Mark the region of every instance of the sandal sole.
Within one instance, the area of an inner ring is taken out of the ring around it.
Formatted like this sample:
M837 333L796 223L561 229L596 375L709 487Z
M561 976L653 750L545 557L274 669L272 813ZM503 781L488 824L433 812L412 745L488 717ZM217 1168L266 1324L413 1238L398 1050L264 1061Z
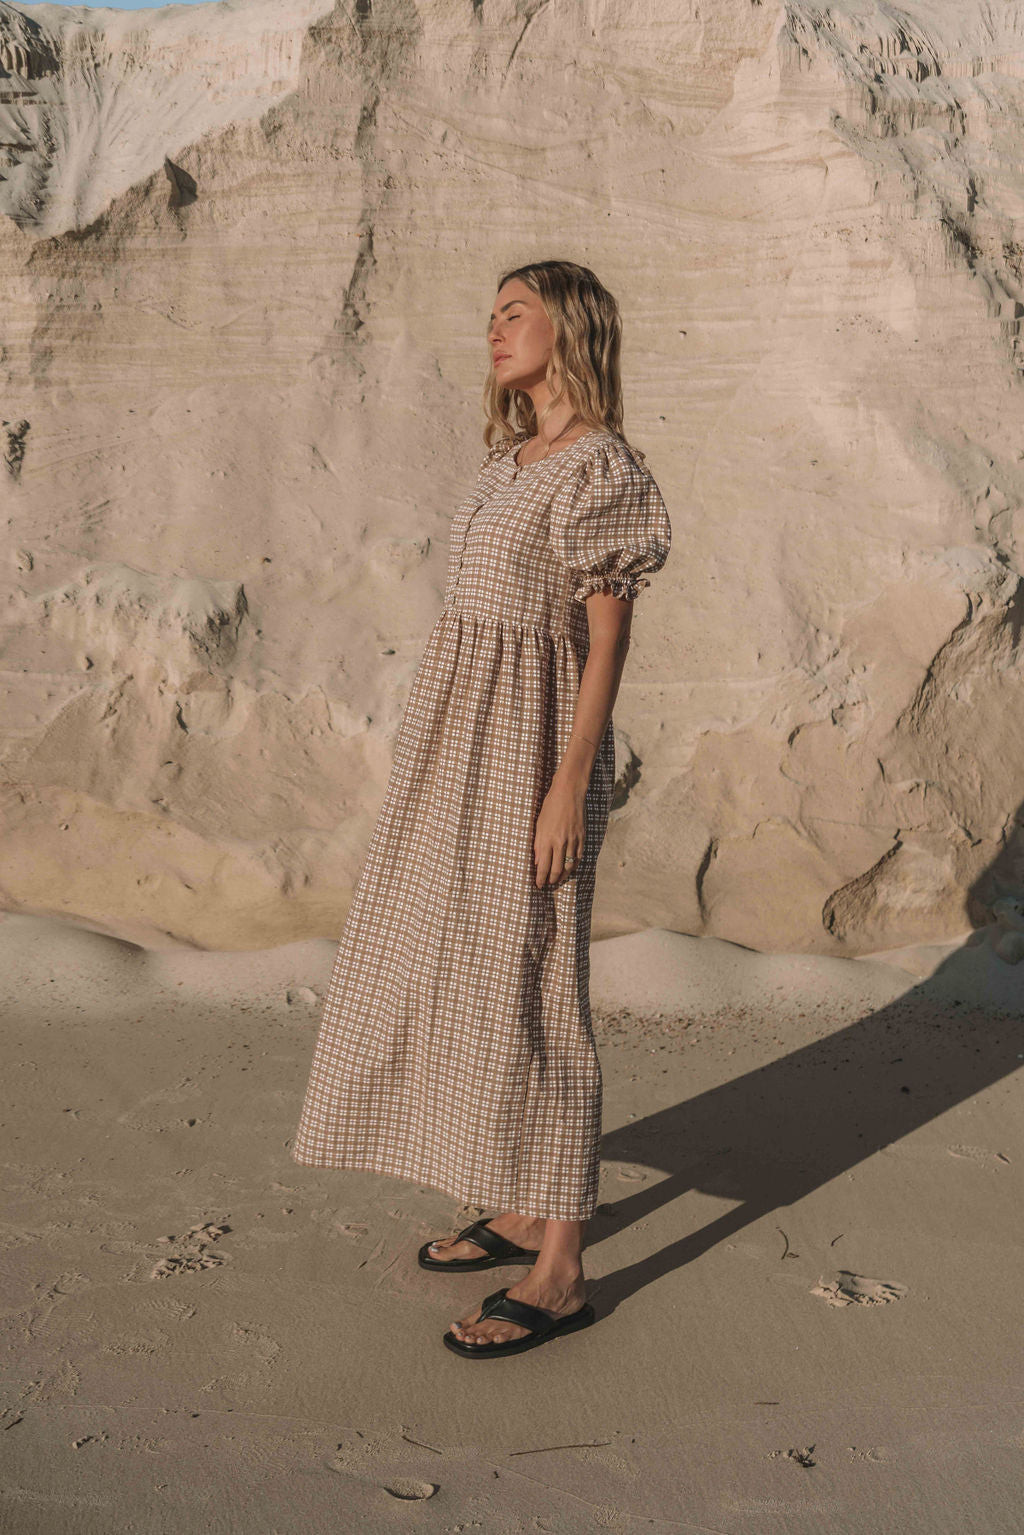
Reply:
M465 1358L503 1357L525 1352L532 1348L592 1324L597 1320L592 1304L587 1303L582 1309L558 1325L541 1333L530 1334L525 1338L500 1344L468 1344L460 1342L449 1330L443 1334L443 1342L451 1351Z
M459 1259L441 1260L430 1257L428 1252L429 1244L423 1244L418 1253L418 1262L420 1267L431 1270L448 1270L466 1272L474 1272L507 1264L517 1264L530 1267L540 1255L539 1252L524 1250L521 1255L512 1255L504 1257L487 1256L480 1259Z

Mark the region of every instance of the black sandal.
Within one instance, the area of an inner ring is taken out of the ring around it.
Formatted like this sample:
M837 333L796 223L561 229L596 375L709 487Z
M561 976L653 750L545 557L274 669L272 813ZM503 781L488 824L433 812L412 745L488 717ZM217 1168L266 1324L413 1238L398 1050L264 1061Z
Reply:
M489 1255L481 1258L439 1259L431 1256L429 1250L430 1244L426 1243L419 1249L418 1262L421 1267L434 1270L443 1269L463 1271L476 1271L507 1263L532 1263L539 1256L539 1252L525 1249L506 1239L491 1229L486 1222L477 1221L466 1227L455 1240L469 1239L486 1250Z
M503 1342L469 1343L459 1339L448 1329L443 1336L445 1346L464 1357L494 1357L520 1353L549 1340L553 1336L589 1325L597 1319L593 1306L587 1301L578 1311L557 1319L541 1309L507 1296L507 1286L488 1297L483 1303L478 1321L488 1317L503 1319L532 1330L526 1337Z

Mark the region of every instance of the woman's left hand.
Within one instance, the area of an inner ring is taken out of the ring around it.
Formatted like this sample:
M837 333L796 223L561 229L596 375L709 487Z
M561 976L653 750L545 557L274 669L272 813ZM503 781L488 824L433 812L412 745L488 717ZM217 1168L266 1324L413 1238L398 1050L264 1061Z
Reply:
M582 859L585 836L585 803L587 784L566 777L560 778L556 771L537 817L534 835L534 860L537 888L556 888L574 875ZM566 858L575 859L575 863L566 868Z

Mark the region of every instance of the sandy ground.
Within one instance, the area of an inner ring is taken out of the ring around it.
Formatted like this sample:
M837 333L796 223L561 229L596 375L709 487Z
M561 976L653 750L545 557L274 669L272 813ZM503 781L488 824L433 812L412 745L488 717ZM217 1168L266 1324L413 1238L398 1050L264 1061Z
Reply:
M418 1244L474 1215L437 1191L372 1175L302 1170L288 1155L335 945L316 941L252 954L155 953L39 918L0 921L0 961L5 983L5 1148L2 1530L24 1535L245 1531L250 1535L407 1529L444 1532L707 1531L764 1535L1002 1535L1017 1530L1022 1466L1020 1328L1021 1065L1020 974L982 949L893 956L899 963L773 955L656 931L595 945L593 989L606 1089L602 1202L586 1262L599 1324L519 1358L470 1364L441 1347L446 1322L522 1270L440 1277L416 1267Z

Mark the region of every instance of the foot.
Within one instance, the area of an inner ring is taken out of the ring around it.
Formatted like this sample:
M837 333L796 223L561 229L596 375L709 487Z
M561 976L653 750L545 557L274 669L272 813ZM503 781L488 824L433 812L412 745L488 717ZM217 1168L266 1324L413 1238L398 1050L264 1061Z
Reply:
M581 1309L586 1300L586 1289L582 1268L538 1276L536 1265L524 1278L508 1288L508 1297L539 1307L557 1319ZM503 1319L488 1318L478 1321L481 1308L477 1306L462 1319L451 1323L450 1330L460 1341L471 1343L504 1342L527 1336L531 1330Z
M531 1251L539 1251L547 1223L543 1220L508 1212L485 1221L489 1228L507 1240ZM428 1250L431 1257L443 1262L453 1259L475 1259L488 1255L480 1245L467 1239L458 1240L450 1237L430 1243Z

